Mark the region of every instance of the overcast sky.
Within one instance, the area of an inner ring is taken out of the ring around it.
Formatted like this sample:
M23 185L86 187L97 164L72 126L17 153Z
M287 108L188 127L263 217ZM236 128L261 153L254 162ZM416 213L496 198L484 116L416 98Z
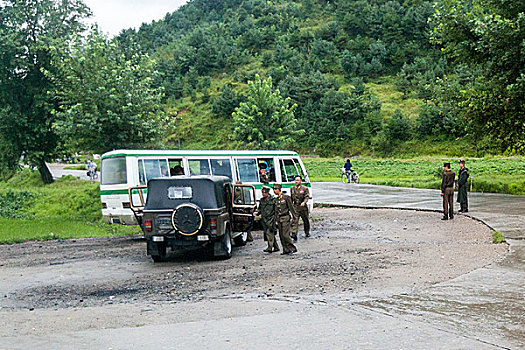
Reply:
M83 0L93 12L93 17L89 22L97 22L101 31L105 33L109 33L112 36L117 34L123 29L132 27L137 29L144 22L148 23L154 20L162 19L166 13L174 11L182 5L188 0Z

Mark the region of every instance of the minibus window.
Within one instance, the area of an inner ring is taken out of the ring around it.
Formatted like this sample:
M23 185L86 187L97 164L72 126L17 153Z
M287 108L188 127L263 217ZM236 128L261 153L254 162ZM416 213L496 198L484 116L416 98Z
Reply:
M168 170L167 163L165 159L160 160L158 159L144 159L144 166L146 174L146 177L148 181L153 178L165 177L169 176Z
M297 175L301 175L298 171L293 160L291 159L284 159L284 167L285 169L287 182L292 182Z
M301 166L298 159L294 159L294 161L297 171L298 169L299 174L302 178L303 181L306 181L307 179L306 173L305 172Z
M231 164L229 159L211 159L210 162L211 162L212 174L216 176L225 176L231 178L229 179L233 179L231 169Z
M122 157L117 157L115 158L107 158L102 160L101 169L101 185L107 185L124 184L127 182L126 163L126 159Z
M238 167L239 180L244 183L257 182L259 181L258 176L258 169L257 164L255 159L237 159L237 169Z
M182 161L182 159L168 159L169 168L170 176L175 176L184 175L184 167Z
M257 161L259 170L259 174L261 174L262 170L266 171L266 175L267 174L269 178L269 182L275 182L276 180L275 170L273 158L258 158Z
M210 175L210 169L208 159L189 159L188 162L190 171L190 175Z

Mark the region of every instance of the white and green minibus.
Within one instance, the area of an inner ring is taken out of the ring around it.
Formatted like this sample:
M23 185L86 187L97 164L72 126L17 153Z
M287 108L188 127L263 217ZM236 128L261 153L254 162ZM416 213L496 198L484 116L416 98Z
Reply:
M102 207L102 214L106 223L132 225L137 224L135 217L131 209L129 194L129 188L139 186L145 186L149 180L153 178L183 175L191 176L196 175L206 175L227 176L234 182L240 182L253 185L256 189L257 200L262 196L261 191L263 184L260 177L262 168L266 170L270 184L277 183L282 184L284 193L294 185L294 179L298 174L303 180L303 184L309 187L311 193L311 185L306 170L297 152L278 150L256 151L212 150L115 150L101 155L101 167L100 188ZM310 211L313 207L313 200L309 200Z

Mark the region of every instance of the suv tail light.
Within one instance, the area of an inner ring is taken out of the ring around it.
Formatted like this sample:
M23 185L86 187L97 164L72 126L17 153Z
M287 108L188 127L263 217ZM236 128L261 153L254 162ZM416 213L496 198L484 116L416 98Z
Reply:
M144 223L144 227L146 231L152 231L152 220L145 220Z
M122 202L122 207L125 208L131 208L130 202Z
M107 209L107 203L102 202L102 207L103 209Z
M210 229L212 230L216 230L217 228L217 219L215 218L210 218Z

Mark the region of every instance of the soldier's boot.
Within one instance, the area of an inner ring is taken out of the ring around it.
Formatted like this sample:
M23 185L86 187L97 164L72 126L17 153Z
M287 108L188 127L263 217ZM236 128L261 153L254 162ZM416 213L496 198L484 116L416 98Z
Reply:
M253 242L253 237L251 231L248 231L247 236L247 242Z
M463 212L466 213L468 212L468 203L464 203Z
M269 248L264 249L263 252L272 253L273 251L273 249L268 247Z
M454 216L452 211L449 215L449 219L451 220L454 219Z

